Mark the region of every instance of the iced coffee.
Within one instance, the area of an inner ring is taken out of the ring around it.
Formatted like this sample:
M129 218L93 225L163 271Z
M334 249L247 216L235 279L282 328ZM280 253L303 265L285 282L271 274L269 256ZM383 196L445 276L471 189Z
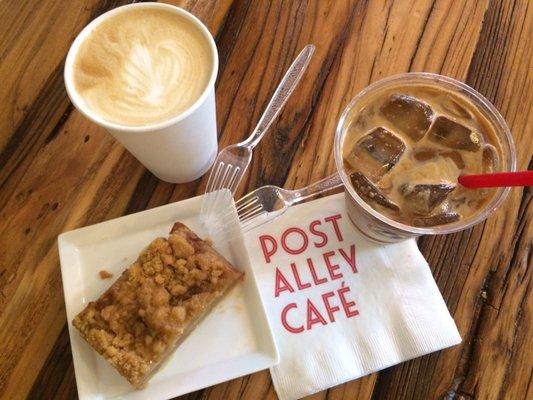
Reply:
M492 125L471 101L457 93L433 86L407 83L402 85L377 90L366 98L347 122L347 131L342 147L344 167L356 192L368 204L380 213L398 222L415 227L429 227L451 223L466 219L481 210L497 194L494 189L467 189L458 184L457 178L464 174L490 173L501 170L502 146Z

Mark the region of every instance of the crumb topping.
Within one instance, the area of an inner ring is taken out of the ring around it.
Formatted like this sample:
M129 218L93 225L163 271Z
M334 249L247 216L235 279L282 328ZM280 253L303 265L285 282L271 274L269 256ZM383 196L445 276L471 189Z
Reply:
M135 386L140 387L145 380L146 376L168 351L173 349L176 342L187 329L189 324L200 316L213 300L221 296L228 287L242 275L233 269L229 263L187 228L183 226L167 238L157 238L141 253L137 261L130 266L121 276L96 302L92 302L74 319L73 324L90 344L105 357Z
M104 280L113 277L113 274L109 272L106 270L100 270L98 274L99 274L100 279Z

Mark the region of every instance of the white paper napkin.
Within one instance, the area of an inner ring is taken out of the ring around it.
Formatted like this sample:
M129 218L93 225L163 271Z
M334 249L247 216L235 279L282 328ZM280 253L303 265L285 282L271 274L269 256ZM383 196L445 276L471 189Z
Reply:
M246 234L246 241L281 357L280 364L270 369L276 392L281 400L299 398L374 372L398 363L460 343L461 339L455 324L448 311L425 260L419 251L414 240L384 246L375 244L362 237L352 225L345 211L343 194L338 194L293 207L274 222L262 226Z

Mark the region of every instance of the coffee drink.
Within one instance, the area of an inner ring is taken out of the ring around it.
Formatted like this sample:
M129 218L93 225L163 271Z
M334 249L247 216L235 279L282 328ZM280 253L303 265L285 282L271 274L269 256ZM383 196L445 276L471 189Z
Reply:
M213 69L213 61L208 40L200 29L183 16L163 8L131 8L115 15L111 15L89 32L76 53L72 69L74 86L88 109L106 121L124 126L143 126L155 124L179 115L193 105L206 89Z
M368 96L348 122L347 132L342 149L345 169L351 179L352 185L361 198L380 213L396 221L415 227L428 227L456 222L469 218L481 210L496 194L496 189L467 189L457 183L458 175L496 172L501 170L502 148L494 127L479 109L467 98L443 88L421 84L402 84L394 87L384 88Z

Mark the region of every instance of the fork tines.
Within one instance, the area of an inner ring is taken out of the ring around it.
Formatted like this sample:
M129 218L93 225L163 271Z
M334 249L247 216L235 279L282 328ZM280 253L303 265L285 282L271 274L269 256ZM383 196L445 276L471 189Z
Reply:
M206 193L202 205L202 215L206 218L212 214L217 204L220 200L220 196L223 191L222 189L228 189L233 194L238 183L238 178L241 167L235 167L231 164L220 161L213 172L210 176L207 185L205 193Z
M265 212L263 209L263 204L259 203L259 199L258 196L250 196L250 198L246 198L249 196L245 196L239 200L236 204L237 212L240 220L242 224L243 223L252 218L261 214Z
M236 206L237 212L242 230L246 231L254 219L268 214L266 210L264 209L264 205L260 202L259 197L253 192L240 199L236 202Z
M259 217L267 214L266 210L264 210L264 206L260 201L258 196L253 192L252 192L238 200L235 204L235 210L229 210L225 213L219 214L218 219L221 222L214 231L214 233L220 233L224 228L224 221L229 221L233 216L236 209L237 214L242 230L246 231L248 227L256 217Z

